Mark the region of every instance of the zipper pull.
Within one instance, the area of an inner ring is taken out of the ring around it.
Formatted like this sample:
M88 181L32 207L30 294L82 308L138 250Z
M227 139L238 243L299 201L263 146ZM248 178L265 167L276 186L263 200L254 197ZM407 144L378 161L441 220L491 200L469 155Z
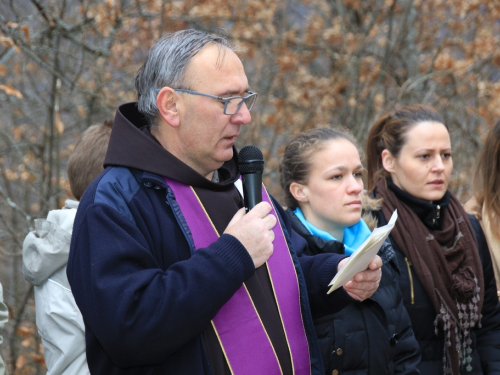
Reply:
M414 290L413 281L413 277L411 269L411 264L410 260L406 257L405 256L405 261L407 265L409 277L410 285L411 300L411 304L414 305Z

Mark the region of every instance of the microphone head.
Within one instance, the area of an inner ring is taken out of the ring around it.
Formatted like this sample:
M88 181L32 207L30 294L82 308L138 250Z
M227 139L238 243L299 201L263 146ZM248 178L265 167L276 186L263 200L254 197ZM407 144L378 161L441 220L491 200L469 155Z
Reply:
M238 163L240 174L258 173L262 173L264 168L264 164L263 155L260 149L254 146L250 145L241 149L238 155Z

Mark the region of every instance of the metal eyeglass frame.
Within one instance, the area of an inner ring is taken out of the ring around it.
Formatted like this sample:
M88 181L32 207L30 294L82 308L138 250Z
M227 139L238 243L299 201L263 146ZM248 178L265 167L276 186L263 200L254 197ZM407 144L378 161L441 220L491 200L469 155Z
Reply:
M226 97L226 98L213 95L191 90L183 89L173 89L177 92L181 92L193 95L203 96L215 99L224 102L224 115L234 115L238 113L243 103L247 106L248 111L252 111L251 110L256 102L258 94L254 92L250 91L245 91L250 94L244 97L242 96L238 96ZM238 105L234 113L227 113L227 106L230 100L234 99L242 99ZM252 97L255 97L250 108L247 104ZM156 89L156 94L158 94L161 89Z

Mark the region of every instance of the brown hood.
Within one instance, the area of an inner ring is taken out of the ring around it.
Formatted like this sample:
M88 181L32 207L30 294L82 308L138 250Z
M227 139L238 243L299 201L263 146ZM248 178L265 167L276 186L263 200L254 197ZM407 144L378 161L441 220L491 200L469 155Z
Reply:
M133 102L122 105L117 110L106 156L103 166L122 166L141 170L165 177L193 186L204 187L215 190L224 190L232 185L239 175L236 149L233 148L233 158L222 166L219 170L219 183L211 182L167 151L161 145L150 132L146 119L137 111L137 103Z
M372 231L376 228L378 223L378 219L370 212L375 211L379 211L382 206L382 199L377 199L370 197L366 190L363 195L362 210L362 218L368 226L371 231Z

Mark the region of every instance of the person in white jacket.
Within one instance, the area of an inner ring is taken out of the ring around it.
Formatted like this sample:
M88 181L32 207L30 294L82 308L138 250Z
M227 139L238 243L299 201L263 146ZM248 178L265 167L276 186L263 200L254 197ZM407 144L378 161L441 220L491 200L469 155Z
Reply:
M87 364L85 350L85 329L82 316L74 300L66 274L66 267L69 253L73 224L80 198L87 187L103 169L103 164L111 132L112 122L107 120L102 124L89 127L78 142L68 162L68 176L72 194L77 200L66 200L64 208L50 211L46 219L35 219L35 230L28 234L23 244L23 271L25 279L35 286L36 323L42 340L47 371L47 375L81 375L90 373Z
M8 311L7 307L3 301L3 290L1 282L0 285L0 344L4 343L3 342L3 338L2 335L4 327L8 320ZM0 357L0 375L4 375L6 374L5 365L3 360L1 356Z

